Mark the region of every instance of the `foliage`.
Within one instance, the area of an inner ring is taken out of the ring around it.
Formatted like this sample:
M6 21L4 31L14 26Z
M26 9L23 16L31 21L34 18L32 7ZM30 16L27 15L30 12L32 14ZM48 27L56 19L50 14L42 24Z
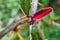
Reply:
M23 12L20 10L20 6L24 12L28 17L29 15L29 13L31 5L31 0L0 0L0 31L4 30L6 27L7 26L12 24L19 20L20 18L24 16ZM56 26L55 26L51 24L50 25L51 19L52 17L52 20L57 20L58 21L59 20L60 22L60 5L59 7L60 3L59 5L58 2L60 0L39 0L39 4L40 3L44 5L39 5L38 3L38 10L43 9L41 8L49 7L49 6L53 7L53 12L52 10L51 14L48 15L41 19L41 24L40 24L42 28L44 31L44 33L45 39L52 40L60 39L60 25ZM22 28L27 26L27 28L23 28L25 29L19 31L24 39L25 40L29 40L29 27L28 29L29 24L27 23L25 23L21 25L20 26L18 26ZM40 40L41 38L39 35L38 29L34 26L33 27L32 34L33 40ZM12 39L15 40L19 40L19 38L15 33L15 35L11 32L10 32L0 40L10 40L11 36L12 33L14 35Z

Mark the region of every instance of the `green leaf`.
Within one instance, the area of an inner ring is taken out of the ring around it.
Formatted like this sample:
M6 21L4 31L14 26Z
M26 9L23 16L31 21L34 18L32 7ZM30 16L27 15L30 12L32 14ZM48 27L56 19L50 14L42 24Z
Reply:
M21 7L27 16L29 16L30 4L30 0L20 0L20 3Z

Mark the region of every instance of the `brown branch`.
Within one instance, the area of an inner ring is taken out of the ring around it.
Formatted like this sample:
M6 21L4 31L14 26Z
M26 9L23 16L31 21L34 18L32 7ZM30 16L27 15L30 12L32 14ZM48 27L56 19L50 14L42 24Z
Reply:
M31 18L25 18L21 20L20 20L17 22L9 26L4 30L0 32L0 38L1 38L9 32L13 30L18 27L18 25L22 24L26 22L31 22Z

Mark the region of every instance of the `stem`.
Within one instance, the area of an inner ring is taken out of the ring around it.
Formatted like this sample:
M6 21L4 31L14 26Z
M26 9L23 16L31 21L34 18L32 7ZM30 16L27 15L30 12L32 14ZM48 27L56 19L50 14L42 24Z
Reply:
M12 36L11 34L10 40L13 40L13 38L15 34L15 32L12 32Z
M38 0L32 0L30 12L30 16L32 17L36 12L37 10ZM30 40L32 40L32 34L31 36L32 27L32 23L29 28L30 30Z
M60 26L60 23L55 22L53 18L51 17L50 16L49 24L52 24L54 26Z
M38 2L39 7L40 6L44 6L42 3Z
M32 23L29 27L30 33L30 40L32 40L32 33L31 35L32 29Z
M30 12L30 16L32 16L36 13L38 4L38 0L32 0Z
M46 40L44 38L44 34L43 30L40 25L40 20L37 20L37 24L38 22L37 27L39 31L39 35L41 32L42 40Z
M25 18L21 20L20 20L17 22L7 27L7 28L0 32L0 38L1 38L7 34L9 32L13 30L20 25L26 22L31 22L31 18Z
M20 40L24 40L20 33L18 32L20 31L16 31L16 33Z
M24 40L18 29L18 27L13 31L16 33L20 40Z
M18 5L20 10L22 11L25 16L27 16L21 7L20 3L19 5Z
M17 28L17 30L22 30L26 28L28 28L28 26L24 26L23 28Z

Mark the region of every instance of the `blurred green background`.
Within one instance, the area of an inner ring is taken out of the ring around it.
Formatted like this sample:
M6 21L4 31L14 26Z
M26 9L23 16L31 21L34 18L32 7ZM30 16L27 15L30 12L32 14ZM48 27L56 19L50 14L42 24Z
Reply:
M12 24L20 19L22 19L20 18L24 16L24 15L22 11L21 12L21 8L22 8L24 12L28 17L29 15L29 11L31 7L30 3L31 5L31 0L0 0L0 31L4 30L7 26ZM53 12L52 10L51 14L48 15L44 17L41 21L41 26L44 32L44 36L46 40L60 40L60 25L59 26L58 24L60 24L60 4L60 0L39 0L38 4L39 2L38 6L38 10L39 10L46 7L52 7L53 8ZM25 40L29 40L29 27L28 29L29 24L27 23L25 23L19 26L19 27L23 28L24 27L28 27L23 29L24 30L19 30L20 33L24 39ZM18 36L14 33L12 31L10 32L4 36L1 40L20 40ZM33 40L42 40L40 36L39 35L38 29L37 28L33 26L32 35ZM51 24L52 22L52 20L57 23L57 25L56 25ZM10 37L13 35L13 38Z

